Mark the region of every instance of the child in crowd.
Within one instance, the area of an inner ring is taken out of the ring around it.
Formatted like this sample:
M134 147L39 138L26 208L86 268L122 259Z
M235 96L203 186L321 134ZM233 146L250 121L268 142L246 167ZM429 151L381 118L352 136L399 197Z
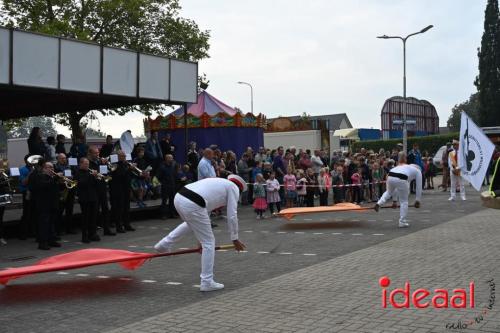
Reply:
M267 210L266 191L266 182L262 174L259 173L255 175L255 181L253 195L254 200L253 205L254 209L257 214L257 219L262 219L266 217L262 214Z
M424 173L426 184L426 188L429 189L434 189L434 186L433 179L435 176L435 171L431 156L423 159L424 165Z
M382 182L384 179L384 171L380 166L379 162L374 162L372 165L372 177L374 184L373 183L374 191L373 190L374 194L373 201L378 201L382 194L383 193Z
M267 202L269 206L270 212L272 215L274 212L274 207L272 206L276 205L277 212L281 211L281 199L279 193L280 185L277 179L275 179L275 172L271 172L269 176L269 178L266 182Z
M327 206L328 204L328 199L329 185L328 187L329 178L326 174L325 168L321 168L318 177L318 185L320 200L320 206Z
M314 174L314 170L312 168L308 168L307 170L306 177L307 184L306 195L306 201L307 207L314 207L314 196L317 189L318 181Z
M362 178L361 174L363 169L359 168L358 168L356 172L353 173L351 177L352 191L352 201L358 204L361 202L362 190L362 183L361 185Z
M307 190L307 181L305 177L304 172L301 168L297 172L297 180L298 178L297 185L298 203L298 207L304 207L306 198Z
M297 196L296 183L296 178L294 174L293 173L293 168L294 167L290 166L287 169L287 173L284 177L283 179L285 191L286 205L287 209L293 207L293 204Z
M343 187L344 183L344 177L343 179L344 170L342 166L340 165L336 165L335 169L331 172L332 177L332 181L333 195L334 203L341 203L345 201L345 188Z

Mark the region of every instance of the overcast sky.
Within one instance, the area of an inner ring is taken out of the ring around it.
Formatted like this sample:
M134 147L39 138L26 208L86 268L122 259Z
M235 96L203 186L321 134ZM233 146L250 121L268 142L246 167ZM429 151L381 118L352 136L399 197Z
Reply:
M211 83L207 91L231 106L237 106L246 112L250 112L250 92L248 87L236 84L237 80L249 82L254 86L254 112L265 114L268 118L282 115L346 113L355 128L380 128L380 111L386 98L403 94L403 62L401 41L376 39L377 35L407 35L433 23L434 28L424 34L411 37L407 44L407 95L430 101L437 109L440 119L440 125L444 126L453 106L467 99L475 90L473 82L477 72L477 49L481 40L486 0L283 0L258 0L246 1L224 0L181 0L183 17L194 19L202 30L211 30L210 58L199 62L199 73L206 73ZM136 134L143 132L142 115L136 114L118 118L113 117L99 120L101 130L116 136L129 127ZM95 121L92 127L99 127Z

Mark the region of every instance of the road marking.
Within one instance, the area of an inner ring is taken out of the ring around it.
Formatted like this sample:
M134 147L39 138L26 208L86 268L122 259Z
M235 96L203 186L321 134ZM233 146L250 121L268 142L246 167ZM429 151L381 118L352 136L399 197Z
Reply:
M316 254L309 253L305 253L302 255L307 256L316 256Z
M371 219L366 221L370 222L375 222L378 220Z
M287 232L280 231L278 232L276 233L278 234L286 234Z
M120 277L119 280L124 281L132 281L133 279L129 277Z
M225 249L220 249L216 251L220 252L226 252L229 250Z
M90 275L86 273L78 273L80 274L76 274L76 276L81 277L86 277Z
M139 246L135 245L130 245L127 247L132 248L136 248Z
M332 235L341 235L344 233L332 233Z
M97 276L97 278L102 279L106 279L110 278L110 276L106 276L101 275Z
M147 283L155 283L158 281L154 280L143 280L140 282Z
M256 253L261 254L267 254L270 252L264 251L259 251Z
M194 288L200 288L200 285L193 285Z
M294 253L286 252L281 252L277 254L284 255L290 255Z
M305 221L313 221L313 219L307 218L302 219Z
M316 235L322 235L325 233L321 232L316 232L312 234Z
M179 250L188 250L191 248L181 247L183 248L179 248Z
M360 222L360 220L358 219L353 219L350 221L355 222Z
M67 272L61 271L63 272L58 272L55 274L62 275L69 275L69 273Z
M305 234L305 232L295 232L295 234Z
M166 282L167 285L182 285L182 283L180 282Z
M151 227L149 228L151 229L158 229L158 228L153 226Z
M68 243L70 241L68 240L62 240L63 243Z
M361 233L353 233L350 235L357 236L364 235Z
M243 231L246 233L253 233L253 230L245 230L247 231Z
M376 233L371 235L378 236L382 236L385 234Z
M150 245L146 246L143 246L148 249L150 249L154 247L152 246L148 246Z

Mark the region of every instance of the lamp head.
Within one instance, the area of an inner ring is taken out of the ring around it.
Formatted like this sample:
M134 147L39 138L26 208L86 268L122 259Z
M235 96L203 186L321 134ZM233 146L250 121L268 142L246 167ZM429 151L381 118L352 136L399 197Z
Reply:
M432 27L433 29L433 25L430 25L426 27L419 32L422 33L423 33L431 29Z

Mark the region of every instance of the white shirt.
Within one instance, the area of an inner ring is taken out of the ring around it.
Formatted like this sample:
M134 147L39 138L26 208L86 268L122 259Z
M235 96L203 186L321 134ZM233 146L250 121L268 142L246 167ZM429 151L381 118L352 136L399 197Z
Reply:
M238 221L237 214L238 202L240 194L238 186L231 181L223 178L207 178L184 186L188 189L200 195L205 200L207 211L210 212L218 208L226 206L227 208L227 217L228 229L230 234L231 240L238 240Z
M410 182L414 180L416 181L416 201L420 201L421 200L422 192L422 174L420 170L417 166L414 166L406 164L402 164L395 167L390 170L390 172L395 173L406 175L408 177L407 181Z
M313 164L312 168L313 168L314 173L319 173L321 168L323 167L323 163L320 157L318 156L312 156L311 159L312 164Z

